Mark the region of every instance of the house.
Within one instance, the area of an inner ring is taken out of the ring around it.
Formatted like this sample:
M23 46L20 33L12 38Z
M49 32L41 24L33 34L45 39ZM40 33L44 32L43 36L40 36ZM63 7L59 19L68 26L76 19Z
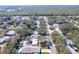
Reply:
M64 44L67 45L71 45L69 44L73 45L74 44L71 40L67 39L64 39Z
M30 17L28 16L23 16L22 19L30 20Z
M65 20L60 20L55 23L61 24L66 23L67 23Z
M38 45L38 39L31 39L32 43L32 45Z
M0 25L0 28L5 28L3 29L7 28L8 25L5 21L4 23Z
M11 30L12 31L8 31L7 33L4 34L7 36L12 36L16 35L16 32Z
M16 19L11 19L11 17L8 21L7 19L7 24L11 24L15 23Z
M33 34L34 35L38 35L38 31L34 31Z
M2 44L10 40L10 37L8 36L4 36L0 38L0 44Z
M37 27L39 28L40 23L41 22L37 20Z
M58 28L59 24L55 24L54 23L53 28Z
M28 47L23 47L19 49L18 53L23 54L34 54L35 53L40 54L41 52L41 48L37 46L26 46Z
M38 31L34 31L31 36L31 38L38 38Z
M24 47L28 45L32 45L32 41L30 44L30 41L23 41L23 45Z

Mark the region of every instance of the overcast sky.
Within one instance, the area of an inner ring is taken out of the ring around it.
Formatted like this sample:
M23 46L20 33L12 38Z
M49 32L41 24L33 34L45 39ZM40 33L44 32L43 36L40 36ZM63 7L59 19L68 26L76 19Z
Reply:
M79 4L79 0L0 0L0 5L75 5L73 4L78 5Z

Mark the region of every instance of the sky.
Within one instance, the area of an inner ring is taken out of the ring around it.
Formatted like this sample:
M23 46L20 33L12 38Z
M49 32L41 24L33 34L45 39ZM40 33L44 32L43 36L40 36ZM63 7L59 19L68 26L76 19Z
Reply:
M79 5L79 0L0 0L0 5Z

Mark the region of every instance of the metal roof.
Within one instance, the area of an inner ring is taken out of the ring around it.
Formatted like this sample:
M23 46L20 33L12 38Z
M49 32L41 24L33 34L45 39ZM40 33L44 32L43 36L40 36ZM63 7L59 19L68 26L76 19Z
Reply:
M20 53L29 53L38 52L39 54L40 50L40 47L36 46L26 46L28 47L23 47L17 52Z
M6 35L15 35L16 33L17 32L10 30L12 31L7 32Z
M38 39L31 39L32 41L32 45L37 45L38 43Z
M0 43L4 43L2 42L7 41L11 38L9 36L5 36L1 38L0 39Z
M34 31L33 34L34 35L38 35L38 31Z

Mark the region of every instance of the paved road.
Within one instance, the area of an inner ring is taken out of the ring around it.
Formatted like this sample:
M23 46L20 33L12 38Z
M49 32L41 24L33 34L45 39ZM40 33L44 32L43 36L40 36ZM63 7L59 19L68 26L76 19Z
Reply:
M58 53L56 49L55 44L54 44L52 39L51 38L51 34L55 31L51 30L50 29L50 24L49 26L47 17L44 16L45 21L47 26L47 29L50 35L49 37L48 35L49 40L53 45L54 46L50 46L51 53L53 54L57 54Z
M74 49L69 46L66 47L70 49L69 50L73 53L71 54L77 53ZM57 30L61 35L61 36L65 37L62 33L60 29L58 27Z
M77 52L69 46L66 47L70 49L69 50L73 53L71 54L77 54Z
M52 31L49 29L50 27L48 23L48 19L45 17L43 18L46 20L47 28L49 32L49 33L53 33L54 31L58 31L58 32L61 36L65 37L62 32L59 28L59 25L58 24L54 24L55 30ZM71 54L77 54L77 53L74 49L69 46L66 47L70 49L69 50L73 53ZM58 53L55 47L52 47L51 50L52 51L54 52L52 53L56 52L54 53ZM52 40L50 37L50 41L51 41L53 45L55 45ZM79 26L75 25L78 27L79 27Z
M77 53L74 49L69 46L66 47L69 48L69 49L72 53L73 54ZM62 33L58 26L57 25L56 29L60 34L61 36L65 37Z

